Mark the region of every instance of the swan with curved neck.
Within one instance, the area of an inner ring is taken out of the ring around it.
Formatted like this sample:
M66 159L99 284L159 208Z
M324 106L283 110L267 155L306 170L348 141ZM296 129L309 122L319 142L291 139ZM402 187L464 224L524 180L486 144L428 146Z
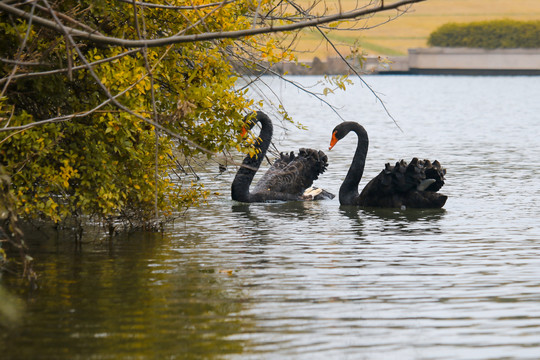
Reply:
M259 136L255 142L256 155L245 157L233 181L231 188L231 196L233 200L246 203L276 201L321 200L335 196L321 189L305 194L306 190L310 188L319 175L325 171L328 164L326 155L321 151L310 149L300 149L297 156L292 152L288 154L280 154L280 157L261 178L254 187L251 193L249 189L270 145L273 133L273 126L269 117L262 112L258 111L254 119L246 118L246 127L250 129L258 122L262 126Z
M420 160L414 157L409 164L402 160L394 166L387 163L384 170L369 182L359 195L358 187L363 174L369 143L367 132L361 125L355 122L344 122L334 128L329 149L333 148L339 140L343 139L351 131L357 134L358 140L357 147L350 167L339 191L339 200L341 205L353 205L367 207L401 208L405 207L418 208L442 208L448 197L437 192L444 184L444 177L446 170L442 168L438 161Z

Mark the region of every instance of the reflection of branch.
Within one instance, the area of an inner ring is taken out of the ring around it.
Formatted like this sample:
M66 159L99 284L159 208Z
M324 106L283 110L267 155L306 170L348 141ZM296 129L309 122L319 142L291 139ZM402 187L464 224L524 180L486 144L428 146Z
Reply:
M145 46L152 47L162 46L171 44L214 40L217 39L231 39L263 34L290 31L335 22L341 20L349 20L384 11L396 9L405 5L422 2L427 0L400 0L391 4L365 9L357 9L309 19L283 25L273 25L242 30L213 32L207 32L198 34L180 35L148 40L135 40L123 39L98 35L94 33L75 29L41 17L35 16L33 22L59 32L89 40L97 43L122 46L128 48L141 47ZM13 15L27 19L31 18L31 14L0 1L0 9ZM52 17L56 14L51 13Z

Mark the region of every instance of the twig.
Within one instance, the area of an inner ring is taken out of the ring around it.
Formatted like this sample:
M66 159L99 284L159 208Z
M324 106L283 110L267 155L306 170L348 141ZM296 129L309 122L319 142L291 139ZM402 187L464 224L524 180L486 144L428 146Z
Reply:
M344 61L347 66L360 80L370 91L376 98L381 104L386 113L392 120L399 130L403 133L403 131L395 119L390 113L382 99L380 97L364 79L360 75L354 68L345 58L319 27L315 27L328 42L336 52L340 58Z
M0 62L4 62L4 63L17 65L22 66L53 66L53 64L47 63L32 62L28 62L17 60L8 59L4 58L0 58Z

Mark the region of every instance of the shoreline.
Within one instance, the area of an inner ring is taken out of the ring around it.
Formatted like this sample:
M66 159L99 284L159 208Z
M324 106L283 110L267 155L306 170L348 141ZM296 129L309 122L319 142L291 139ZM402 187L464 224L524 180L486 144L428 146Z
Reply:
M446 48L434 47L432 48L419 48L409 49L407 56L391 56L387 57L375 56L369 56L362 61L356 60L352 61L352 65L355 71L362 75L372 74L435 75L540 75L540 49L487 49L465 48ZM284 63L276 66L272 69L280 74L299 75L349 75L354 73L339 57L328 58L324 61L316 57L311 62L293 63Z

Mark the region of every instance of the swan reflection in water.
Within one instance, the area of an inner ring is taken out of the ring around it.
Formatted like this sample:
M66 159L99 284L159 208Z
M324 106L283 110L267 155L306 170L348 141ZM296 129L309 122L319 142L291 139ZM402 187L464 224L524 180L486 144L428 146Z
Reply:
M289 244L309 242L313 239L313 232L321 232L314 225L329 216L320 207L316 206L318 202L307 201L297 201L295 202L265 203L246 204L240 203L233 204L231 208L231 218L233 219L235 231L238 235L237 240L244 242L250 249L249 254L261 253L267 246L274 245L279 246L286 242Z
M271 219L271 218L301 221L315 217L316 218L321 216L322 208L315 203L310 201L293 201L291 202L270 202L253 204L241 203L237 203L232 206L232 212L239 215L243 218L255 221L259 221L262 219Z
M404 210L392 208L360 208L353 206L340 206L340 213L352 219L356 219L361 216L364 217L377 218L388 221L405 221L410 222L425 221L430 222L439 220L446 214L446 210L441 208L439 209L418 209L412 208Z
M247 204L235 203L231 208L233 217L241 234L259 242L274 242L278 239L295 240L303 241L310 238L318 238L322 235L329 239L338 234L342 235L351 234L357 239L365 239L371 234L379 234L383 233L398 236L406 236L429 233L438 234L442 232L440 224L446 213L446 209L413 209L361 208L354 206L336 206L335 201L327 202L313 202L298 201L292 202Z
M340 206L339 213L343 216L351 220L351 226L357 230L361 229L366 230L372 226L379 235L382 233L393 234L397 236L402 235L409 236L413 234L425 235L427 233L439 234L443 232L439 224L446 214L446 209L408 209L404 210L387 208L359 208L355 206ZM366 231L360 234L365 235Z

